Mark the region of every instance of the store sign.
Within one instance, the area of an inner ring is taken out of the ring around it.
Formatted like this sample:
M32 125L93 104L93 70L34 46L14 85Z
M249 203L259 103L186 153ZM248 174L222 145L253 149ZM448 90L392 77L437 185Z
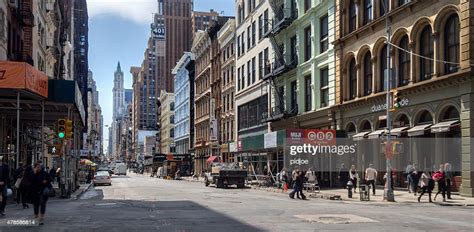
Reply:
M265 133L264 136L264 147L265 149L272 148L276 148L277 146L277 132L271 132L269 133Z
M229 144L229 152L236 152L238 151L237 146L237 142L232 142L230 143Z
M212 141L216 141L217 139L217 119L215 118L211 118L210 121L210 140Z
M319 144L326 144L330 145L335 144L336 140L336 130L330 130L308 129L287 129L287 135L286 139L287 145L293 145L310 144L314 145Z
M371 111L374 112L378 112L387 110L387 105L386 103L384 104L374 105L371 107ZM410 105L409 104L409 99L405 98L403 98L400 102L400 106L402 107Z
M166 28L162 25L158 25L156 26L152 29L153 37L156 39L161 40L165 40L166 36Z

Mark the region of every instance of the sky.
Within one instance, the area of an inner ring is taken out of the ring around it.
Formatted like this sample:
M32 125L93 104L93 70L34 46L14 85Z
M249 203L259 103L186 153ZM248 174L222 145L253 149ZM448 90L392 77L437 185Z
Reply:
M124 84L125 88L132 88L132 77L129 71L131 66L140 66L144 56L144 52L150 32L150 25L152 21L152 14L157 11L157 0L87 0L89 19L89 67L92 71L95 79L99 93L99 100L102 110L104 121L104 125L110 125L112 120L112 111L113 102L112 93L114 73L116 69L119 60L124 74ZM218 12L224 12L224 15L229 16L235 15L234 0L194 0L194 11L209 11L211 8ZM104 127L104 153L108 144L108 129Z

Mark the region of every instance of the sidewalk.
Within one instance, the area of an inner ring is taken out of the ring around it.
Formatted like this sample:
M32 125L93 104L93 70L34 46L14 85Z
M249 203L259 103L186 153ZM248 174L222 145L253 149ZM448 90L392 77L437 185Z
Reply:
M337 199L345 203L364 204L419 204L417 199L419 195L416 196L412 193L408 193L407 191L397 190L394 191L395 199L396 202L389 202L383 201L383 189L377 188L375 196L370 195L370 201L360 201L360 196L359 192L353 194L352 198L348 198L348 191L345 189L323 189L318 193L310 193L306 191L304 192L311 198L320 198L324 199L331 200ZM446 202L442 202L442 198L441 193L434 202L434 197L436 192L432 194L433 204L437 205L446 206L474 206L474 198L467 197L463 197L458 195L452 195L453 200L448 198ZM286 192L280 189L263 187L254 186L250 186L253 190L273 192L277 193L288 194L291 189ZM199 180L194 179L190 177L183 177L182 179L186 181L193 182L204 182L204 178L199 178ZM421 203L428 204L428 195L424 194L421 200Z

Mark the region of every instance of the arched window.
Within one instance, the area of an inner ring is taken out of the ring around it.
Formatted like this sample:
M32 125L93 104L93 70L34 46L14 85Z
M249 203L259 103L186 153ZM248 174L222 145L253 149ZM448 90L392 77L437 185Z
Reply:
M388 68L387 55L387 45L384 45L380 53L380 62L379 60L380 66L380 76L379 74L380 80L380 91L386 91L387 89L387 82L388 78L387 73Z
M420 45L420 80L427 80L431 78L433 74L433 64L434 44L431 29L429 26L426 26L421 33L419 47Z
M459 119L460 117L458 110L454 107L452 106L445 110L445 111L441 119L443 121L444 121L455 119Z
M371 125L369 121L365 120L362 124L360 130L361 131L371 131L372 129Z
M408 37L406 34L401 40L399 44L400 50L398 50L398 56L399 74L398 85L400 86L404 86L408 84L409 83L410 75L410 64L411 60L410 55L407 51L409 51L409 44Z
M366 96L372 93L372 75L373 77L372 68L371 55L368 51L364 57L364 88L363 95Z
M432 123L433 121L432 115L427 111L426 110L422 112L418 120L418 124L421 124Z
M349 99L353 99L357 97L357 70L356 66L355 61L356 60L352 59L349 65Z
M355 0L350 0L349 5L349 33L352 32L356 30L357 16L357 7L354 1Z
M446 23L444 31L444 51L445 55L444 60L450 62L445 64L445 74L453 73L458 71L458 65L452 63L458 63L459 61L459 18L455 13L454 15L450 16Z

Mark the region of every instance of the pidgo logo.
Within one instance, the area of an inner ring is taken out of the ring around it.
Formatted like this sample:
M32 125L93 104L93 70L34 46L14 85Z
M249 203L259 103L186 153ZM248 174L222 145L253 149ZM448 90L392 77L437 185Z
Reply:
M305 165L309 164L309 160L304 160L300 158L296 159L294 159L290 160L290 165Z

